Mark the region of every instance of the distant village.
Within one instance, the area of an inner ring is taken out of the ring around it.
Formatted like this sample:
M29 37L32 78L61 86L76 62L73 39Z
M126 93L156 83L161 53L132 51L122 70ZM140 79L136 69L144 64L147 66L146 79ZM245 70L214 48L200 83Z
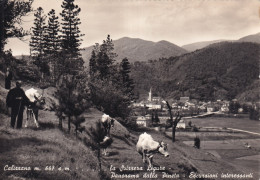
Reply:
M165 125L169 119L169 111L165 101L160 97L152 95L152 89L150 89L147 100L143 100L139 102L132 103L132 106L136 120L137 125L148 127L154 126ZM216 113L225 114L229 113L230 101L220 100L215 101L217 102L204 102L188 98L190 97L181 97L177 100L174 100L171 104L174 116L178 111L183 115L183 119L187 119L190 117L198 117L204 115L208 115ZM182 120L178 123L177 128L186 128L185 120ZM237 113L242 113L244 108L239 108ZM236 102L236 99L232 100Z

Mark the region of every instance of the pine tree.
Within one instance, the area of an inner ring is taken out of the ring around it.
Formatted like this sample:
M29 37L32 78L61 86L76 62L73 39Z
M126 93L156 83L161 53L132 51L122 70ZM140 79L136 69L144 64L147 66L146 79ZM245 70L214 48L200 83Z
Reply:
M58 16L56 16L55 11L53 8L48 14L48 23L45 29L45 37L46 45L44 49L45 54L50 55L56 54L58 53L60 49L60 45L59 32L59 27Z
M112 39L111 40L110 35L108 35L106 40L103 40L103 44L100 47L100 52L102 52L106 54L107 54L108 58L109 56L109 60L110 60L108 65L112 65L115 61L115 59L117 56L117 54L113 52L114 50L114 45Z
M59 54L61 49L60 46L59 26L58 17L56 14L54 9L52 9L48 14L48 23L45 29L45 34L44 38L45 42L44 46L45 45L44 49L45 57L49 59L48 61L49 63L51 76L53 81L56 82L57 78L58 80L59 70L58 72L60 65L58 64L62 61L59 61Z
M93 78L97 70L96 55L95 51L93 50L92 49L91 57L89 61L89 69L90 77Z
M124 58L121 63L120 66L121 64L121 74L123 83L124 93L128 96L130 100L133 100L134 98L134 94L133 92L134 88L134 84L133 79L130 78L131 66L127 58Z
M66 54L67 54L71 57L78 58L81 56L79 51L80 51L79 47L80 47L82 39L79 38L84 35L80 34L79 25L81 24L80 19L78 16L81 10L78 5L74 5L74 0L64 0L61 6L63 8L62 13L59 14L62 16L62 34L61 38L62 38L61 44L62 48Z
M107 79L111 76L109 76L110 70L110 66L111 62L107 54L106 53L101 51L101 52L98 53L96 62L97 64L97 70L99 78L105 80L103 79Z
M117 54L113 52L114 48L114 44L110 38L110 35L108 35L107 39L103 41L103 43L99 46L97 43L93 50L89 65L90 73L91 78L89 83L91 94L92 101L96 106L97 108L102 109L107 113L114 117L121 117L124 119L129 115L130 111L129 106L130 100L129 96L132 91L132 87L131 80L129 77L130 69L130 65L127 59L122 63L122 68L119 64L115 64L115 58Z
M96 64L95 69L95 76L96 76L101 79L111 79L109 80L115 79L114 74L115 76L117 72L116 67L114 63L115 61L115 57L117 57L117 54L113 52L114 48L114 44L113 43L111 38L110 40L110 35L108 35L106 40L103 40L103 43L100 45L96 43L96 45L95 45L92 53L91 60L90 69L92 68L91 72L93 77L93 67L94 63ZM95 58L94 56L95 54Z
M46 47L45 34L46 33L45 30L46 26L45 25L46 15L44 15L44 11L43 11L42 7L39 7L34 15L35 16L34 23L34 27L32 27L32 33L31 37L30 46L31 55L33 58L35 63L38 67L41 73L41 82L44 78L44 74L45 74L49 73L48 58L47 60L44 56L44 48Z
M64 113L68 118L68 130L70 133L71 126L71 122L82 114L87 108L88 103L87 88L87 77L83 67L84 62L81 56L79 47L81 39L79 38L83 35L80 34L79 26L81 22L78 16L81 10L78 6L74 4L74 0L64 0L61 6L63 9L61 14L62 18L61 29L61 48L59 68L60 70L60 82L57 88L58 90L57 97L59 101L59 105L57 108L57 114L61 114ZM76 119L75 124L77 130L78 127L78 122Z
M43 7L39 7L34 15L35 16L34 23L34 27L32 27L32 32L30 44L31 54L34 57L42 57L44 53L45 42L44 39L45 25L46 15L45 17L44 12L42 8Z

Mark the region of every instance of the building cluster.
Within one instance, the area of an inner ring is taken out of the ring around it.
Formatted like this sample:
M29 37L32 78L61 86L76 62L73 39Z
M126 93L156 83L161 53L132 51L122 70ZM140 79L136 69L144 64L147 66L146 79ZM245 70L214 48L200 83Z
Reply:
M143 101L133 103L132 106L134 111L134 115L136 118L136 123L139 125L147 127L155 125L154 120L157 116L159 120L159 124L166 124L169 119L169 110L165 101L160 97L158 97L152 96L152 90L150 89L147 100L141 100ZM215 102L203 102L191 99L188 97L180 97L180 99L174 101L170 104L172 109L173 115L179 111L185 116L189 116L198 115L204 113L216 112L217 111L224 113L228 113L229 111L229 101L218 100ZM184 127L185 129L185 123L182 121L178 123L178 126L182 128Z

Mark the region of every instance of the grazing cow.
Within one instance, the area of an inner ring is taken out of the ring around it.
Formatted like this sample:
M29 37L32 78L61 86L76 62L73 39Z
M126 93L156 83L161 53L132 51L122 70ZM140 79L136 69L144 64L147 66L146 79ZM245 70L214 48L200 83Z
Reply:
M108 147L112 144L113 140L111 137L105 136L102 142L100 142L100 146L103 150L103 151L102 155L103 153L106 157L107 153L107 149L106 151L107 147Z
M38 119L38 115L39 109L44 109L45 107L45 98L37 92L37 90L33 88L32 88L25 91L26 96L28 97L31 103L30 104L27 108L27 118L25 126L26 127L28 126L28 122L29 118L33 117L35 123L37 128L39 127Z
M148 134L145 132L139 136L139 139L136 146L138 153L142 155L143 162L145 163L147 159L150 168L151 166L152 168L153 154L158 153L159 153L167 157L169 156L169 153L167 151L167 144L163 142L157 142L153 140L152 136Z
M102 123L105 129L105 132L106 136L110 137L110 131L111 127L115 126L114 125L114 119L109 116L110 115L104 114L103 113L101 120Z

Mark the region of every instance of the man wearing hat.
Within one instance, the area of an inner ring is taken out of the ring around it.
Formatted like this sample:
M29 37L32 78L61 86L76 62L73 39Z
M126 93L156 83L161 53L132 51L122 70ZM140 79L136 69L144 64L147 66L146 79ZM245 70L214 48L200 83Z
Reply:
M17 124L17 128L21 128L22 127L23 115L24 107L25 105L29 105L30 102L24 91L21 87L22 83L19 79L17 82L16 80L16 87L12 89L9 91L6 99L6 103L8 107L11 107L11 127L15 128L15 124L17 116L18 116Z

